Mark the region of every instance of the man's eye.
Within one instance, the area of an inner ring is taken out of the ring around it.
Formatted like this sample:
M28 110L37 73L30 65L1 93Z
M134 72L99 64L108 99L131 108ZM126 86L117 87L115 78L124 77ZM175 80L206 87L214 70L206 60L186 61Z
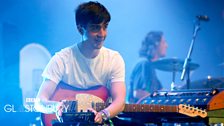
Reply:
M105 24L104 27L106 30L108 26L108 24Z
M90 28L90 30L96 32L100 30L101 26L99 25L91 25Z
M102 27L105 31L107 29L108 25L109 24L102 24L104 25L97 24L93 24L89 26L90 31L95 32L99 32L101 29Z

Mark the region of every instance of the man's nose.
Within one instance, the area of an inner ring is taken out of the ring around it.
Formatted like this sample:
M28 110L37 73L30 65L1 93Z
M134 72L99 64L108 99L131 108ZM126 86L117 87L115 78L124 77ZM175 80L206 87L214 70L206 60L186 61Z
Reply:
M103 27L101 27L98 33L98 35L102 37L106 36L107 32L107 30Z

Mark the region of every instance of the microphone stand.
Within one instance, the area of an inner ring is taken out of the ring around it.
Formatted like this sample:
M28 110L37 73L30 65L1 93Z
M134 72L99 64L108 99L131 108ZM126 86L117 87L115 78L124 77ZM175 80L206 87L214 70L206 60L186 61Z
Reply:
M186 79L187 83L186 81L187 85L187 89L191 88L190 87L190 69L189 65L191 61L191 56L193 49L195 41L197 34L200 29L200 19L196 20L196 22L194 28L193 36L192 38L190 47L188 51L187 57L185 59L182 72L181 76L181 80L183 81L185 77L186 73L187 75L187 81Z

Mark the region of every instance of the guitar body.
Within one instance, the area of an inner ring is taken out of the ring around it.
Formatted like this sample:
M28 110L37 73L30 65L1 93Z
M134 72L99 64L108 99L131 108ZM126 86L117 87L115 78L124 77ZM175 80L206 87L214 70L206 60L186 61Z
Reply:
M73 87L65 83L61 82L60 82L57 87L55 91L50 99L54 101L69 100L74 100L78 101L80 105L78 105L78 112L83 111L87 111L87 108L90 108L92 102L106 102L109 96L109 92L107 88L103 86L97 86L87 89L81 89ZM44 126L52 126L52 120L57 120L57 118L55 114L43 114L42 112L41 116Z

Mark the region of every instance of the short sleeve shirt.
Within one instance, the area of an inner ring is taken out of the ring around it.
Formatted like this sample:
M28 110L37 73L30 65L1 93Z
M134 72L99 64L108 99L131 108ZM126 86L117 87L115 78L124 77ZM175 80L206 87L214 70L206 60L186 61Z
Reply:
M139 89L141 89L149 92L150 93L151 93L158 90L162 89L162 86L160 82L157 77L155 69L153 67L152 62L151 62L146 59L141 59L135 66L131 74L131 78L130 78L133 83L132 84L134 90Z
M50 61L44 71L42 75L45 78L47 78L53 81L58 84L61 80L62 81L72 86L79 88L88 88L93 86L102 85L109 86L111 83L120 81L123 82L125 81L125 64L123 59L121 55L116 51L114 51L105 47L101 47L99 54L94 58L90 59L85 57L80 51L76 43L74 45L63 49L55 54Z

